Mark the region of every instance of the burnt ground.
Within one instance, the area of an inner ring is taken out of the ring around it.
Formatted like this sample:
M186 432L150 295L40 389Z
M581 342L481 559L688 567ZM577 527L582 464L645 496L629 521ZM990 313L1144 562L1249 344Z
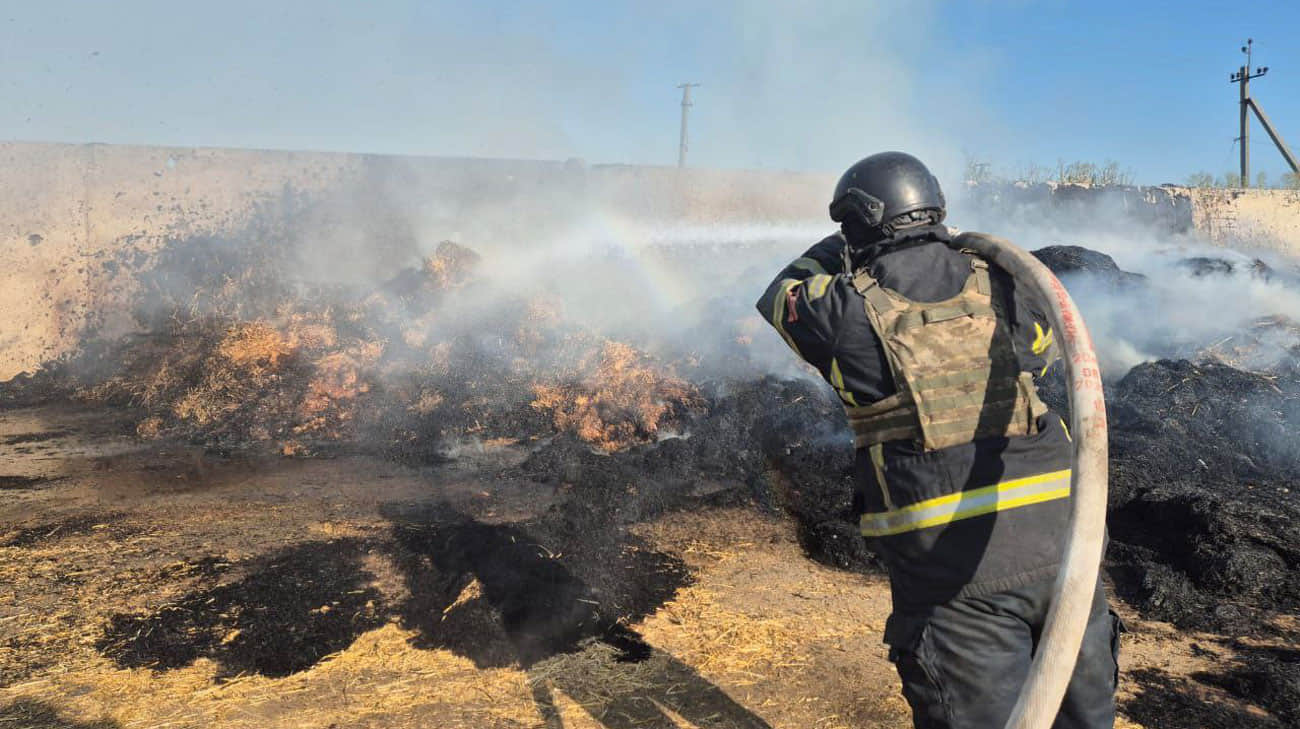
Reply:
M4 468L30 467L60 474L56 485L0 507L5 588L0 596L0 714L18 726L275 725L290 717L319 716L321 726L639 726L686 720L697 726L803 726L904 725L897 699L890 691L861 695L858 687L890 680L878 641L859 644L858 634L878 636L885 596L878 579L839 576L803 558L791 525L748 504L750 484L695 484L688 493L643 488L659 474L685 473L682 454L650 448L613 458L561 437L539 450L487 445L446 465L418 468L372 458L249 461L150 442L125 453L112 436L77 435L73 429L63 458L40 462L0 451ZM0 433L71 418L85 425L85 413L51 409L6 411ZM556 480L542 478L546 458L569 463ZM781 700L792 688L806 698L792 705Z
M263 720L309 708L358 725L418 725L417 717L441 717L444 726L634 726L678 715L703 726L802 726L835 715L822 726L906 726L906 715L879 642L888 594L873 558L848 524L848 456L818 386L771 379L713 398L690 434L608 455L564 434L534 445L480 445L441 465L416 467L364 456L310 460L251 460L119 435L112 411L10 410L3 415L3 469L50 481L0 509L6 593L0 593L0 706L38 726L136 726L164 708L181 725L238 724L221 702L261 702ZM1284 727L1295 720L1297 663L1291 530L1261 517L1295 507L1269 477L1287 464L1255 410L1288 404L1285 382L1163 361L1112 387L1114 395L1140 405L1142 392L1161 393L1151 421L1112 408L1116 435L1109 574L1127 622L1124 714L1143 727ZM488 701L474 692L402 708L409 695L373 693L395 681L447 683L453 675L503 683L513 718L485 714ZM1232 418L1251 418L1260 440L1243 454L1259 472L1247 483L1240 454L1210 447L1245 426ZM63 432L37 456L15 452L28 432ZM1202 422L1205 393L1222 392L1230 377L1239 394ZM1240 504L1215 478L1253 493L1272 482L1278 490ZM1157 464L1200 458L1206 466L1155 472ZM379 708L363 720L353 715L359 695ZM789 704L792 685L818 701ZM623 685L614 695L593 685ZM1185 399L1164 396L1185 387Z

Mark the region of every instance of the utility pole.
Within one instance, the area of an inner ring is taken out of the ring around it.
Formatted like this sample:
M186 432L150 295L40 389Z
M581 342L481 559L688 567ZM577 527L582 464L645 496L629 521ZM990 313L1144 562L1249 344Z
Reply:
M682 89L681 114L678 167L684 169L688 144L687 128L688 116L688 110L693 105L690 99L690 92L691 88L700 86L700 83L692 83L688 82L679 85L676 87Z
M1253 39L1248 39L1247 45L1241 47L1241 51L1246 55L1246 64L1235 73L1230 75L1230 83L1238 83L1240 92L1240 165L1241 187L1246 188L1250 187L1249 172L1249 112L1253 111L1294 173L1300 174L1300 165L1284 141L1274 128L1262 109L1249 93L1249 81L1263 76L1268 72L1268 67L1251 69Z

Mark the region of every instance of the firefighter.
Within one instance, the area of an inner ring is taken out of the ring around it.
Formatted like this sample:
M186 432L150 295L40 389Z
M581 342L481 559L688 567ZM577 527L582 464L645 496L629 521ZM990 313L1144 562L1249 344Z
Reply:
M796 353L817 369L841 398L856 442L854 506L862 531L889 567L893 609L883 634L918 729L960 727L1000 729L1010 715L1042 633L1068 521L1071 459L1070 435L1061 417L1041 402L1035 382L1058 355L1042 304L1017 287L1008 273L962 248L962 236L943 225L947 207L938 181L918 159L898 151L869 156L848 169L836 186L829 213L840 228L783 269L759 300L757 308ZM1119 625L1099 581L1081 650L1055 728L1113 727Z

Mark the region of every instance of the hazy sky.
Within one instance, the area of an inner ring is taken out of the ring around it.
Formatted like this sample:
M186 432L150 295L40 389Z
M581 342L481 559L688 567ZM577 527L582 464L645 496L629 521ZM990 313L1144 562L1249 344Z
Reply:
M1054 166L1058 159L1117 160L1143 182L1181 181L1198 169L1220 174L1236 168L1237 96L1227 77L1243 60L1238 48L1248 35L1255 39L1256 61L1272 71L1254 85L1257 97L1285 137L1300 146L1300 3L1025 0L834 2L828 0L553 2L371 0L367 2L6 2L0 13L0 139L282 148L500 157L584 158L591 162L676 163L680 81L701 81L691 115L692 165L837 170L864 154L891 148L909 150L953 175L967 152L1012 173L1032 163ZM1252 129L1253 168L1275 176L1286 168L1259 125Z

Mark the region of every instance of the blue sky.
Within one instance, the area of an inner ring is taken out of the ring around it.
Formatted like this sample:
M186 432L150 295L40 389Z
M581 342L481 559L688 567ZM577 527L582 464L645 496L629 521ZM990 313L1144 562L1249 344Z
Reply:
M1243 60L1238 48L1247 36L1255 38L1256 62L1272 70L1253 86L1258 99L1288 141L1300 143L1300 3L1019 0L833 2L829 0L550 2L374 0L370 2L11 2L0 13L0 139L313 149L393 153L586 159L591 162L675 163L681 81L701 81L692 111L690 162L699 166L837 170L862 155L889 148L909 150L954 175L967 153L1009 172L1064 160L1118 161L1144 183L1180 181L1199 169L1221 174L1236 168L1237 96L1227 77ZM1252 130L1252 168L1275 177L1286 168L1257 124Z

